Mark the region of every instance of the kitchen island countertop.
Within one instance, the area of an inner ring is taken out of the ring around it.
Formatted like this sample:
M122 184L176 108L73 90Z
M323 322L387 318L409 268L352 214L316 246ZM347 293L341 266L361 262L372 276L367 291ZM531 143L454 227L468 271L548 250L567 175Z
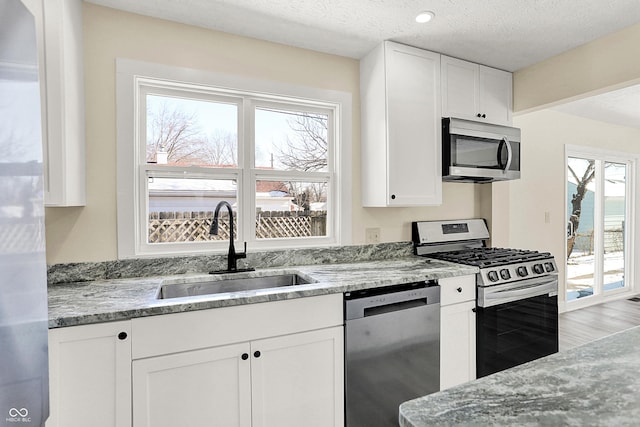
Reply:
M400 427L452 426L636 426L640 417L640 378L637 373L640 366L640 326L572 349L558 353L446 390L403 403L400 407Z
M245 273L245 277L295 272L311 279L314 283L275 288L169 299L157 299L158 289L163 282L180 283L213 280L221 277L204 273L125 279L101 280L51 285L48 289L49 311L49 327L53 328L131 319L132 318L197 310L346 292L370 288L474 274L479 270L477 268L413 256L409 257L379 261L338 264L324 264L267 269L259 269L255 272Z

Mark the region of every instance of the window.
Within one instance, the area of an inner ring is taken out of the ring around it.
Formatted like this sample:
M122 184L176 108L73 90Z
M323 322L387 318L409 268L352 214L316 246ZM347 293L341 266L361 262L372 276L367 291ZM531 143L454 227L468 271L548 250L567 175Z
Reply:
M581 301L580 305L599 302L612 295L631 291L631 268L633 213L634 200L633 195L633 177L635 165L633 160L625 158L624 154L607 153L574 147L567 149L567 248L566 275L566 301L570 303Z
M218 235L209 235L213 212L219 202L226 201L232 208L236 243L246 241L251 249L331 245L347 243L350 200L348 175L350 158L347 120L350 121L350 96L337 92L295 88L283 86L277 95L273 94L273 83L231 78L235 84L231 86L227 76L118 60L118 249L120 258L152 254L194 253L227 248L231 224L226 207L222 209Z

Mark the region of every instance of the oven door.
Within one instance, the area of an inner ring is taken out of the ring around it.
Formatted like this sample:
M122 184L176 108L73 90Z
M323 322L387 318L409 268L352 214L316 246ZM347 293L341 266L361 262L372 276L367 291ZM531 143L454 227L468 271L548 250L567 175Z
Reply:
M558 288L558 284L557 275L553 274L545 276L499 285L484 287L478 287L477 304L480 307L489 307L541 295L557 296Z
M476 322L476 357L478 378L552 354L558 351L557 275L551 275L514 284L501 285L487 288L478 288L478 295L484 294L484 307L478 302ZM506 289L511 285L512 289Z

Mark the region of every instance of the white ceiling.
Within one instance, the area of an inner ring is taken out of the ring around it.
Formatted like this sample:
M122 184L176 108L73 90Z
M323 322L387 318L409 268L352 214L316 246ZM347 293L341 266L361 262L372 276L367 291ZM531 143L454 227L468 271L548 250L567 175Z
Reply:
M135 0L84 0L96 4L154 17L328 53L359 59L383 40L391 40L509 71L515 71L621 29L640 22L640 8L638 0L616 0L608 2L601 0ZM634 114L633 123L640 123L639 92L637 88L614 94L597 97L596 107L617 110L625 102L627 96L633 96L634 111L625 110L623 115ZM424 10L432 10L436 18L427 24L417 24L414 19L417 13ZM579 110L594 108L593 103L583 99L572 107L574 115Z
M631 127L640 129L640 85L636 85L583 99L554 107L552 109L570 114L623 126Z

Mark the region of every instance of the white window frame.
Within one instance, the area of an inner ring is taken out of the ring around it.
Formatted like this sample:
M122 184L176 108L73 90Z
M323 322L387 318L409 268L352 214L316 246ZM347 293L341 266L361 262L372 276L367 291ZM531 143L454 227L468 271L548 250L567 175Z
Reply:
M238 179L238 220L240 225L237 244L247 240L249 250L344 245L351 243L351 97L349 93L307 87L205 71L147 63L125 59L116 60L117 165L117 189L118 259L152 256L226 252L229 241L187 242L147 244L148 215L146 177L148 172L161 176L185 174L213 179ZM160 94L179 93L184 90L209 100L222 100L235 103L243 110L238 125L238 167L203 170L205 168L161 166L146 163L146 145L139 140L146 118L143 96L147 87L153 87L150 92ZM245 135L254 135L253 110L258 107L279 108L302 108L306 110L327 113L331 117L329 125L330 137L335 141L329 155L327 172L308 172L253 169L255 151L252 136L243 143ZM262 179L273 180L325 181L329 183L327 204L328 218L326 237L275 239L255 239L255 182Z
M606 293L602 293L603 261L603 255L599 251L595 256L594 287L598 287L599 293L593 297L583 298L567 301L566 296L567 268L566 270L567 250L566 244L564 253L565 271L564 280L565 288L563 292L561 303L561 311L568 311L581 308L605 301L623 298L634 293L637 287L636 272L635 266L637 262L636 256L639 239L634 231L636 227L638 211L636 204L637 167L638 155L634 153L623 152L566 144L565 149L565 183L568 182L567 162L570 157L575 158L594 159L598 168L603 169L600 165L607 162L625 164L627 168L625 195L627 202L625 208L625 262L624 266L626 286L619 290L613 290ZM604 205L601 201L604 184L604 177L601 172L596 175L595 185L596 189L596 198L594 220L599 223L604 215ZM567 184L565 184L565 218L569 217L567 202L568 198ZM594 237L596 247L600 248L602 244L600 234Z

